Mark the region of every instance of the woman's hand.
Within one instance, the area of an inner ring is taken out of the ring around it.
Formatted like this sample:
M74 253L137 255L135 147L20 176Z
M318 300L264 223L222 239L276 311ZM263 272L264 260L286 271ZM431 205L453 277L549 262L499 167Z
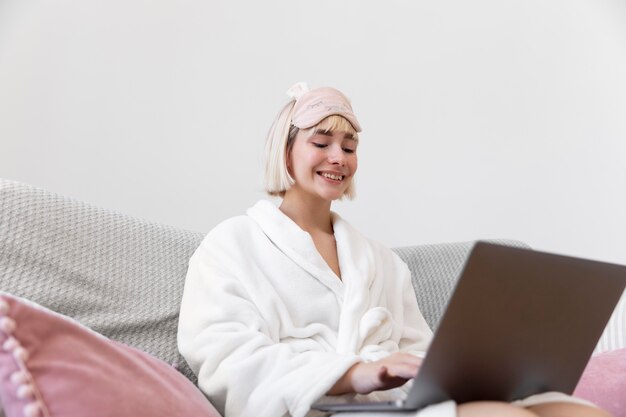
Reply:
M423 360L411 354L398 352L387 357L377 361L367 363L363 362L353 365L335 384L327 393L329 395L337 395L349 393L368 394L374 391L381 390L386 390L398 387L402 385L412 378L416 376L422 361Z

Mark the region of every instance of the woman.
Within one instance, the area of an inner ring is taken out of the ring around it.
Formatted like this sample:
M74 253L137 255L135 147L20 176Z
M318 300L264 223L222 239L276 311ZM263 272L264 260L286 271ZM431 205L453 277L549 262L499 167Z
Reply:
M292 99L280 112L269 133L266 149L266 190L271 195L283 197L278 207L268 201L260 201L244 215L227 220L211 231L191 258L181 308L178 339L180 351L198 376L199 386L225 417L252 416L269 417L314 415L310 405L325 395L331 400L389 400L403 397L408 380L416 375L432 334L418 308L407 267L392 251L364 237L330 209L332 202L343 197L353 198L360 127L348 99L335 88L319 88L309 91L304 84L297 84L288 91ZM485 402L456 405L450 402L427 408L417 415L463 416L554 416L558 415L604 417L608 414L591 406L578 404L565 395L558 404L541 399L542 405Z

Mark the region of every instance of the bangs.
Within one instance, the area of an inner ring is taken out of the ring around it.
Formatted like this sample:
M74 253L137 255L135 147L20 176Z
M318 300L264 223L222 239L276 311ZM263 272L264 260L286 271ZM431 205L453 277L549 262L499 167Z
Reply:
M324 119L314 127L308 129L304 129L307 133L306 137L311 137L316 130L322 130L332 132L337 132L348 133L352 135L355 140L358 140L358 134L350 122L346 119L338 115L331 115Z

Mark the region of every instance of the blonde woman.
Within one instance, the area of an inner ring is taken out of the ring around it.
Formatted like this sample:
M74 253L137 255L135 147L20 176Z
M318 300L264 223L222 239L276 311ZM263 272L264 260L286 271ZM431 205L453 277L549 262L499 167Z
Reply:
M404 397L407 381L416 375L432 334L418 308L407 267L391 250L363 236L330 208L334 200L354 197L354 179L357 169L360 125L346 96L334 88L309 89L303 84L296 84L287 92L292 98L279 114L271 127L266 146L266 190L270 195L282 197L278 206L269 201L260 201L243 215L224 221L208 234L190 261L181 308L178 337L180 351L197 375L199 386L225 417L300 417L320 414L309 407L325 395L327 401L392 400ZM590 405L580 404L568 396L550 393L517 405L493 402L481 402L458 405L451 402L435 405L418 412L418 416L504 417L530 416L607 417L606 413Z

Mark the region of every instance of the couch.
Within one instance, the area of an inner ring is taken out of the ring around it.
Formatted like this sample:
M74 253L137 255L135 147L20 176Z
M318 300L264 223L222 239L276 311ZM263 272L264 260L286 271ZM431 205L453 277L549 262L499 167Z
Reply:
M0 291L31 301L43 308L70 318L80 325L157 358L192 383L196 382L195 377L177 351L176 334L178 312L188 260L202 239L204 234L150 222L91 205L22 183L0 179ZM403 247L393 249L408 265L412 272L414 288L423 314L431 327L436 326L466 257L472 246L472 242ZM117 381L131 389L133 381ZM527 246L520 242L508 241L510 245ZM124 415L104 412L98 415ZM82 395L73 388L75 397ZM87 348L77 348L81 353ZM39 392L37 398L46 396Z

